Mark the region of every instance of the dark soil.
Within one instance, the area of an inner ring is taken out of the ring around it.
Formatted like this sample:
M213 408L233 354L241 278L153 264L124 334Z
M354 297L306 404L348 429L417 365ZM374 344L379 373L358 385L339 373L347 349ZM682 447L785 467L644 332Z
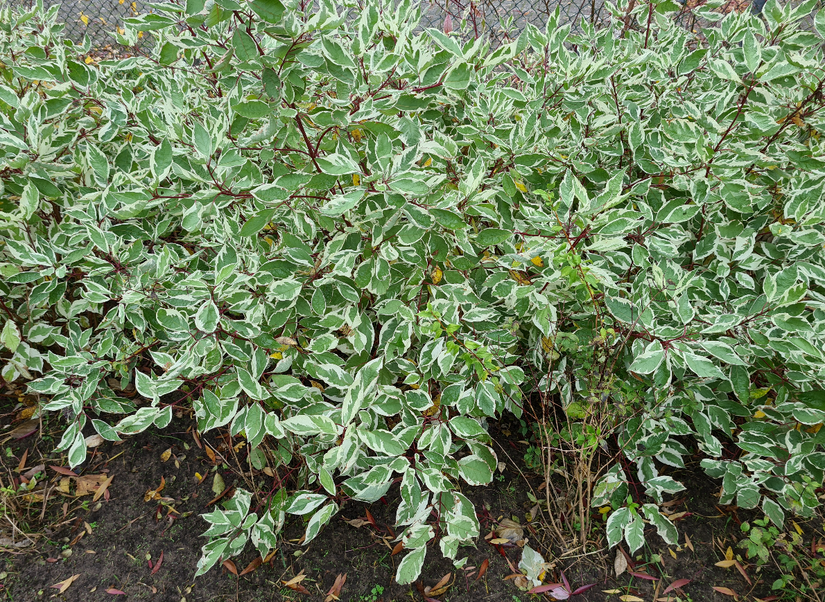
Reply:
M192 421L179 417L165 431L149 431L118 444L105 443L97 447L79 474L112 479L105 495L93 502L93 493L77 496L77 478L68 493L60 491L62 476L50 466L66 466L59 455L49 455L56 441L47 428L19 440L6 436L17 424L12 402L0 401L2 456L2 487L40 463L46 465L43 490L27 502L23 495L12 496L4 511L35 543L26 547L4 547L0 592L7 599L21 602L50 599L84 601L129 599L183 602L231 600L324 600L338 575L347 574L339 599L360 602L426 600L417 585L403 586L394 583L395 569L403 554L393 556L392 523L398 501L392 490L385 500L368 506L349 502L310 545L300 546L303 524L293 516L285 529L283 544L267 562L240 578L219 565L198 579L193 578L207 524L198 516L212 509L214 473L221 474L229 491L235 485L249 487L236 472L242 464L245 451L242 446L229 464L241 457L234 471L223 463L214 464L189 430ZM740 521L759 517L716 505L719 485L703 475L697 464L676 477L688 481L688 491L664 509L676 516L682 545L668 547L648 528L646 545L632 559L626 573L614 579L615 550L605 551L601 515L594 510L593 549L589 554L554 558L551 549L560 549L540 520L528 524L525 517L533 505L527 492L538 490L542 479L522 476L526 469L510 464L488 487L464 491L475 502L485 534L503 517L521 521L530 544L556 565L544 581L562 581L562 571L573 589L594 583L594 587L572 598L579 601L666 600L663 590L677 579L691 580L680 590L670 591L670 600L722 602L735 599L712 588L728 588L744 601L769 596L775 575L762 575L742 557L742 565L751 585L735 567L717 568L729 545L739 555ZM436 598L444 602L493 601L513 602L540 598L520 591L511 578L522 554L519 547L499 548L480 538L475 547L465 548L471 570L457 570L435 549L429 551L418 586L434 586L447 574L452 585ZM231 567L239 572L258 556L250 545ZM505 449L513 461L522 461L523 443L504 441ZM296 592L283 584L301 574L306 577L299 583L308 593ZM271 489L273 480L260 472L253 477L258 486ZM0 535L16 541L23 537L5 525ZM157 489L165 481L158 500L145 501L147 493ZM54 585L78 575L61 595ZM212 432L204 440L219 450L222 444ZM798 522L809 537L815 526ZM476 577L485 560L489 565L482 579ZM17 471L25 451L29 451L23 471ZM352 526L351 519L367 519L367 524ZM51 428L57 436L60 427L52 417ZM167 461L161 461L166 450L172 450Z

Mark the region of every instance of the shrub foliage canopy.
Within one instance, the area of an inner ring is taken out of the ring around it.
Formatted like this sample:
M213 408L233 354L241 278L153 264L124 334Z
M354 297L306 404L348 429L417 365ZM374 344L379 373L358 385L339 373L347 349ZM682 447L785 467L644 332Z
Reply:
M810 514L823 481L825 422L825 115L825 12L815 16L813 30L798 27L816 1L790 8L769 0L760 18L748 14L704 15L719 22L698 37L671 22L668 2L616 8L615 27L573 34L554 17L543 32L531 26L514 41L492 50L483 38L467 41L432 29L416 34L419 13L410 2L368 2L353 19L328 0L309 16L292 0L192 0L155 5L156 12L131 19L119 42L133 46L142 30L156 40L148 56L95 61L88 45L61 39L55 8L3 12L0 36L0 288L2 377L41 395L43 413L61 411L70 420L59 446L74 467L86 459L86 437L94 431L107 440L170 424L174 412L191 410L201 432L221 427L246 438L253 467L293 467L301 490L276 489L269 497L244 491L204 518L210 523L199 574L251 544L267 555L287 514L306 516L307 543L347 500L376 501L398 483L401 498L396 517L405 552L396 579L408 583L418 575L431 539L460 564L460 545L479 535L479 520L461 488L489 483L499 462L486 423L506 411L520 415L529 396L541 391L574 422L598 411L606 415L624 461L607 470L594 492L594 504L614 506L606 531L610 545L625 539L634 552L643 542L646 521L671 543L677 534L657 504L683 486L667 473L699 448L706 471L723 480L722 502L757 507L781 525L786 513ZM638 476L646 496L626 484ZM138 398L121 394L133 382Z

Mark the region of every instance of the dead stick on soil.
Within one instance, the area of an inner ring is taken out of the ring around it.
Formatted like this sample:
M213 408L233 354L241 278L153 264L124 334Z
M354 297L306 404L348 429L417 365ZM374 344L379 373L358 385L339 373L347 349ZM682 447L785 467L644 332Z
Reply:
M145 516L145 512L144 514L142 514L138 517L132 520L123 527L114 533L118 533L126 529L134 523L139 520Z

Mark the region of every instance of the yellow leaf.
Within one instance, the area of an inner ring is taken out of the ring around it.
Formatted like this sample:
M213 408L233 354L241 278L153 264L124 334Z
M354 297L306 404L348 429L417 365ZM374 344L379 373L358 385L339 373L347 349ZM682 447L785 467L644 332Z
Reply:
M360 175L358 174L353 174L353 185L355 186L359 186L360 184Z
M436 414L440 407L440 394L437 394L433 401L433 405L424 412L424 416L430 417Z
M283 356L281 352L275 352L271 354L270 357L274 359L279 360L283 358Z
M633 595L624 595L619 598L622 602L645 602L644 599L638 597Z
M123 28L119 27L117 27L117 30L120 35L124 35L125 34L125 30ZM123 0L121 0L121 3L123 3Z
M515 185L520 192L526 193L527 189L523 183L519 181L515 181Z
M554 345L554 340L550 337L543 337L541 340L543 350L548 353L552 352Z
M423 165L424 168L429 167L432 163L432 157L428 158L427 159Z
M87 56L84 61L86 65L94 63L94 59L91 56Z
M139 31L138 34L138 38L141 39L143 38L144 34L142 31Z
M355 142L360 142L361 138L362 138L362 134L361 130L357 129L354 129L351 134Z
M599 509L599 513L603 515L604 515L610 512L612 508L610 507L612 506L604 506L600 508Z
M733 560L734 558L734 553L731 547L729 546L726 551L725 556L726 560Z
M166 462L170 459L172 450L171 451L171 447L170 447L161 454L160 458L162 463Z
M540 267L544 267L544 263L542 258L540 256L536 256L531 259L531 263L537 267L542 268Z
M668 548L668 550L671 556L675 559L677 558L677 554L672 549Z
M65 592L68 588L76 579L80 577L80 574L75 574L67 579L51 586L53 588L57 588L60 594Z
M87 26L89 22L89 18L82 12L80 14L80 19L83 23L83 24ZM89 62L87 58L87 65L88 63Z
M802 535L803 533L803 532L800 526L794 521L792 521L792 524L799 535Z
M616 589L611 589L609 590L603 590L602 589L603 593L610 594L617 594L621 593L622 590Z
M437 285L442 280L443 274L442 270L438 267L436 267L433 271L431 275L431 277L432 283Z
M766 417L766 414L760 410L757 410L753 416L754 418L759 419Z
M735 565L736 561L733 559L727 559L729 560L720 561L714 564L717 566L721 568L729 568Z
M196 478L198 482L201 482L203 479L204 478L200 473L196 472L195 475Z

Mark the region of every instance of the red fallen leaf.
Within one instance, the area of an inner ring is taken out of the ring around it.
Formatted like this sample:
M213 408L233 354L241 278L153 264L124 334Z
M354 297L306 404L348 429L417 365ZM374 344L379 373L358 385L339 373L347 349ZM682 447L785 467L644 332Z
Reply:
M564 587L564 588L568 594L572 589L569 582L566 577L563 571L560 571L560 576L561 576Z
M378 528L377 523L368 509L365 509L367 519L373 527Z
M226 559L222 564L229 572L236 576L238 576L238 572L236 567L233 561Z
M56 472L63 475L68 476L76 477L79 475L68 468L52 465L49 467Z
M489 566L489 559L485 559L482 563L479 569L477 577L476 578L476 582L480 579L485 575L487 570Z
M242 576L252 572L255 570L263 563L263 559L259 556L250 562L244 570L240 572L239 576Z
M712 586L712 589L720 593L731 596L735 597L739 596L734 591L726 587L722 587Z
M403 541L399 541L394 547L391 553L391 556L395 556L403 550Z
M126 593L120 590L112 588L108 588L110 589L105 590L107 594L108 593L112 595L126 595Z
M748 576L743 566L737 561L736 560L735 565L737 569L749 585L753 585L751 580Z
M542 593L549 592L556 589L564 589L564 585L561 583L551 583L535 587L527 592L529 594L537 594Z
M633 572L629 571L628 574L635 577L646 580L652 581L656 581L659 579L645 573Z
M689 579L678 579L669 585L662 593L666 594L676 589L680 589L692 581Z
M55 558L48 558L47 557L46 562L51 563L55 563L59 561L59 559Z
M592 588L597 584L593 583L591 584L581 586L575 590L571 593L571 596L580 594L585 592Z
M164 553L162 550L160 556L151 572L152 575L156 574L161 566L164 557Z

